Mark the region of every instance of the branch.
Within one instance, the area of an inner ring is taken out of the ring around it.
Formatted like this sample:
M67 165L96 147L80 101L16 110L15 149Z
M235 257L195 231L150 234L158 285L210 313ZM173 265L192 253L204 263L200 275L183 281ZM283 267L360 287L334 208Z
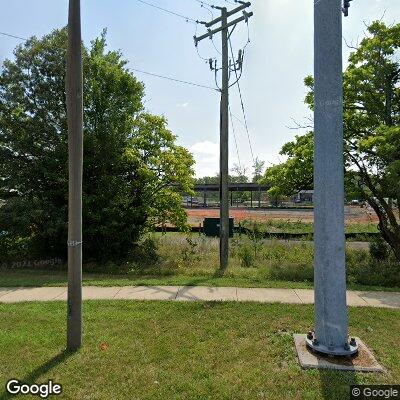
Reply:
M285 125L285 127L292 130L303 129L314 129L314 126L312 125L302 125L296 121L293 117L289 117L296 126L292 127L294 126L291 127L287 125Z
M345 37L343 35L343 39L347 47L353 49L357 51L358 49L358 47L355 47L351 45L349 45Z

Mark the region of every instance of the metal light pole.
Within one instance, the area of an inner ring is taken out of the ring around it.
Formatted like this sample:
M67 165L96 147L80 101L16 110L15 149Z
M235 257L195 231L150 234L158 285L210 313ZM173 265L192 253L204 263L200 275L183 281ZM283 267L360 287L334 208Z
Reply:
M68 47L66 73L66 89L68 132L69 166L69 197L68 220L68 305L67 328L67 350L76 351L81 346L82 338L82 181L83 159L83 86L80 9L80 0L69 0L68 36Z
M334 355L349 355L357 352L357 345L354 340L348 341L348 322L346 293L344 214L344 173L343 150L343 93L342 70L342 27L341 0L322 0L314 3L314 46L315 50L314 73L315 80L314 99L315 103L314 120L315 150L314 159L314 243L315 247L314 264L315 310L315 335L311 331L307 336L307 345L318 352Z

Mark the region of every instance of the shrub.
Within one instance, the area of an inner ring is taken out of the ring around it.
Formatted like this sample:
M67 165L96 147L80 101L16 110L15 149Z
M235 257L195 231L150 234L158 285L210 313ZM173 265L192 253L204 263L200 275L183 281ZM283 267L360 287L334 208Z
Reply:
M347 252L347 278L348 282L364 285L391 287L400 286L400 267L392 252L386 260L377 260L371 257L367 251L363 250L353 250Z
M259 253L262 248L262 242L264 238L265 234L265 230L264 226L260 222L254 221L253 221L250 226L248 232L248 236L251 241L254 253L254 258L257 259Z
M199 244L194 239L189 236L185 238L186 242L183 247L181 251L182 261L183 261L190 264L195 261L197 261L200 259L200 255L198 253L198 246Z
M292 281L312 281L314 276L313 272L313 267L312 263L283 262L276 261L271 264L270 269L270 275L271 279L279 280Z
M251 245L247 243L246 243L239 246L237 251L237 255L240 260L241 264L242 267L249 268L253 266L254 266L255 259L253 249Z
M380 235L373 238L370 243L370 254L373 259L378 260L387 260L389 257L391 250L389 245L385 242L383 238Z
M135 246L131 254L131 257L135 264L142 267L147 267L153 265L159 261L158 248L158 242L155 237L149 236L142 241L139 245Z
M0 263L10 263L22 261L27 260L34 260L42 258L32 248L30 238L14 238L4 233L0 235Z

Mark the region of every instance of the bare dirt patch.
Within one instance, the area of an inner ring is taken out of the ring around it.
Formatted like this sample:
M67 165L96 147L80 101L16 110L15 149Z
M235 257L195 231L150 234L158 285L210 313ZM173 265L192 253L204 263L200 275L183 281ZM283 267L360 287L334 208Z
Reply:
M253 210L236 208L230 208L230 217L234 218L236 222L247 220L254 220L262 222L269 220L282 220L296 222L296 221L307 222L313 222L314 218L313 209L307 210L302 209L298 210L292 209L269 209ZM358 224L377 223L378 221L376 215L371 209L354 206L345 206L345 216L346 224ZM215 208L188 208L187 211L189 222L192 226L197 226L203 219L208 217L213 218L219 218L219 209Z

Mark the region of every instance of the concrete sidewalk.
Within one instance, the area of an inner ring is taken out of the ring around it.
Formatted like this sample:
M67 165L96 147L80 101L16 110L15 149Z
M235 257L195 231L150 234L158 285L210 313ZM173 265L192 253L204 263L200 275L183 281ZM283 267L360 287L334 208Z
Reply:
M301 304L312 304L314 300L313 290L299 289L249 288L223 287L181 286L136 286L114 287L94 287L84 286L83 291L83 299L88 300L160 300L183 301L228 301L274 303ZM36 288L0 288L0 303L12 303L26 301L67 301L67 287L38 287ZM400 308L400 293L395 292L361 291L347 291L348 306L355 306Z

